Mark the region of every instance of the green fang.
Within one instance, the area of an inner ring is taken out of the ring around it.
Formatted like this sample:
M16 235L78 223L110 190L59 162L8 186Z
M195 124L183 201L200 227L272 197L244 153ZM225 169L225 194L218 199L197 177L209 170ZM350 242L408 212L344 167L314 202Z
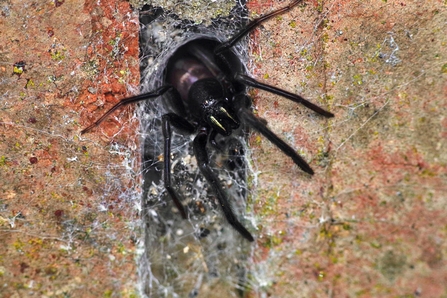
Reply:
M212 116L210 116L210 119L212 123L220 128L224 131L226 132L225 128L224 128L216 118Z
M225 108L221 107L220 108L219 110L221 110L219 111L223 113L235 123L237 123L233 117L231 117L231 116L227 111Z

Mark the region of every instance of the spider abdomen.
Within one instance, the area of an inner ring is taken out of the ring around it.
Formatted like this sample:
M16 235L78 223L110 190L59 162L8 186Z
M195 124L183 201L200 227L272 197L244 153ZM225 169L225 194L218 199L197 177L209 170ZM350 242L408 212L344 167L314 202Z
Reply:
M212 78L213 76L206 66L201 63L193 57L182 57L184 58L177 59L173 62L172 67L169 71L167 75L166 81L174 87L179 93L183 101L188 105L189 99L188 94L190 89L193 84L199 80L206 78Z

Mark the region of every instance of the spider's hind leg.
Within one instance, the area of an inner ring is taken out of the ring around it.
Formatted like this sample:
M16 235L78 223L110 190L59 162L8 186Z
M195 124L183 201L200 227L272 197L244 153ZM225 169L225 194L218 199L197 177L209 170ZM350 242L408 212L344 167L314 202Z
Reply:
M173 113L167 113L162 118L162 129L164 140L164 167L163 176L164 184L165 188L173 200L177 208L180 212L183 218L186 219L187 217L186 212L177 193L171 185L171 142L172 134L171 125L178 129L188 133L193 133L195 129L193 125L183 118Z
M242 74L238 74L234 77L237 81L247 86L267 91L274 94L281 96L290 100L294 102L299 103L310 109L315 112L321 115L329 118L334 117L333 113L329 112L315 104L314 104L309 101L298 95L284 90L273 86L262 83L248 76Z
M216 197L229 224L240 233L243 237L252 242L254 239L250 232L241 224L234 213L232 209L227 195L218 179L217 175L215 174L210 166L209 161L208 153L206 149L208 138L208 132L206 128L202 128L197 135L194 140L194 154L197 160L198 165L200 170L202 174L210 185Z
M285 154L291 158L294 162L297 165L304 171L309 174L313 175L314 172L307 162L299 155L296 152L293 148L286 143L267 127L261 120L256 117L248 107L248 103L251 102L250 98L244 94L240 94L235 96L234 102L238 106L237 111L237 115L241 121L248 125L259 132L281 150Z

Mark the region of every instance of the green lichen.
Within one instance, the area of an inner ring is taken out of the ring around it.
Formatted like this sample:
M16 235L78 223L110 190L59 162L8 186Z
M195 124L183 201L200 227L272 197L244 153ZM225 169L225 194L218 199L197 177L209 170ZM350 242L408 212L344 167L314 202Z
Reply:
M26 93L22 91L22 92L19 93L20 100L24 100L27 96L27 94Z
M285 233L281 231L279 233L272 235L266 236L267 240L263 243L264 247L268 248L272 248L280 246L283 242L284 241Z
M447 73L447 63L443 65L442 65L441 69L441 73Z
M316 8L317 12L322 13L324 8L324 4L322 0L318 0L317 3L317 4Z
M13 247L18 251L23 251L24 245L24 243L19 239L13 243Z
M329 157L330 157L329 152L322 148L320 149L319 149L315 157L316 160L318 164L319 165L323 167L327 166L328 165L330 160Z
M14 65L13 69L13 73L17 75L21 75L24 71L24 68L19 66Z
M65 58L65 54L64 54L66 50L64 49L60 50L57 50L51 51L50 55L52 60L56 61L60 61L64 59Z
M34 81L31 79L29 79L26 84L25 87L27 89L34 87L35 85Z
M122 33L117 33L117 36L113 39L112 39L108 42L112 47L112 49L110 55L111 55L113 59L115 59L121 56L121 44L120 42L122 38Z
M124 84L126 83L130 75L130 71L128 69L126 70L120 70L119 73L119 77L118 81L119 83Z
M343 230L350 231L348 230L352 230L352 228L350 224L346 222L345 221L342 225Z
M6 166L6 159L8 159L4 156L0 156L0 166Z
M274 195L276 196L271 196L267 198L264 202L262 206L261 213L259 213L263 216L265 216L269 215L276 214L277 203L278 201L278 196Z
M379 242L375 241L371 241L373 242L370 242L370 246L377 249L381 248L382 246Z
M92 78L99 74L99 64L97 60L91 60L84 64L82 68L89 78Z
M330 239L334 236L331 230L324 226L320 229L319 236L323 239Z
M126 248L123 243L120 242L117 246L117 252L121 254L126 254L127 251Z
M355 74L354 76L353 74L352 80L353 78L353 83L358 85L362 85L363 83L363 76L360 74Z

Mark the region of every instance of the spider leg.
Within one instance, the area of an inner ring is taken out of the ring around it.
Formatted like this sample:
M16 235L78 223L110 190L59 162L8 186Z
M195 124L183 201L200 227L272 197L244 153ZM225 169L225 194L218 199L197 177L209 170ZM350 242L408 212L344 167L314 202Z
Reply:
M237 114L240 120L244 122L259 132L263 135L275 145L284 153L288 156L291 157L295 164L299 166L303 171L312 175L314 174L314 172L307 162L299 155L295 151L295 150L281 139L273 132L260 120L245 106L247 102L250 102L250 100L245 94L240 94L235 97L235 104L238 104Z
M208 137L208 132L206 128L202 128L199 132L197 136L195 137L193 146L198 165L200 170L216 195L218 201L227 220L231 226L235 229L245 238L250 242L254 241L254 239L250 232L239 222L230 205L227 194L223 189L221 184L220 184L216 175L212 170L209 164L209 160L208 155L206 148Z
M315 112L323 116L328 117L334 117L334 114L325 110L322 108L312 103L300 96L281 89L273 86L262 83L248 76L241 74L237 74L235 77L236 80L241 83L248 86L267 91L274 94L278 95L293 101L301 104Z
M167 113L162 118L162 129L164 140L164 169L163 174L164 184L165 188L173 200L177 208L180 212L183 218L186 219L187 217L186 212L177 194L174 189L171 185L171 161L170 157L171 153L171 141L172 133L171 124L176 128L185 132L190 133L194 132L195 129L193 125L183 118L173 113Z
M275 16L283 13L291 9L295 6L302 2L302 0L295 0L288 5L266 14L258 18L253 20L243 29L236 34L231 38L217 47L214 52L217 56L230 48L237 42L246 35L252 30L258 26L263 22Z
M115 105L96 121L92 124L86 128L81 131L81 134L84 134L88 132L97 126L101 123L112 113L120 107L128 104L149 99L158 97L162 95L168 91L173 88L173 87L169 85L165 85L153 91L146 93L138 95L123 99Z

